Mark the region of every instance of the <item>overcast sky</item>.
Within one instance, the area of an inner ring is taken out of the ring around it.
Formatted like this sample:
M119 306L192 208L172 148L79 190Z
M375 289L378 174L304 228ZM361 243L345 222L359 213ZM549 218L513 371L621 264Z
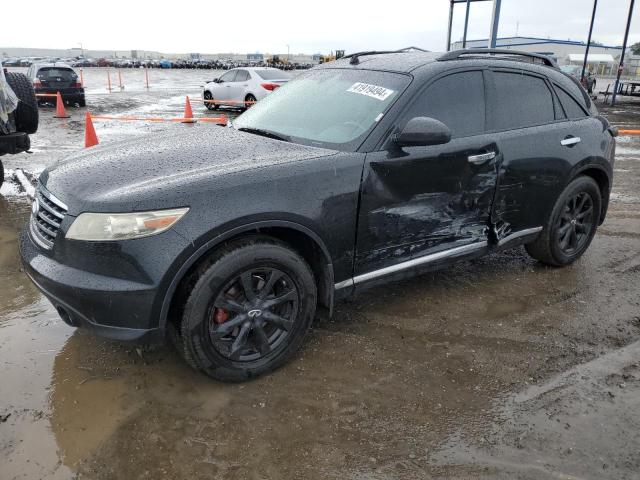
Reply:
M2 6L2 26L0 30L0 47L74 48L82 42L84 48L121 50L140 49L171 53L262 52L286 52L289 44L291 53L325 53L337 49L352 51L376 49L394 49L412 45L436 51L445 50L449 0L351 1L347 0L297 1L214 0L185 2L120 0L55 3L39 0L24 2L6 0ZM593 0L503 0L499 36L530 36L577 40L586 40ZM623 37L629 0L600 0L593 39L606 44L621 45ZM468 39L486 38L488 34L492 1L472 3ZM464 5L457 5L454 20L453 41L461 39L464 19ZM630 37L630 44L640 41L640 11L636 4Z

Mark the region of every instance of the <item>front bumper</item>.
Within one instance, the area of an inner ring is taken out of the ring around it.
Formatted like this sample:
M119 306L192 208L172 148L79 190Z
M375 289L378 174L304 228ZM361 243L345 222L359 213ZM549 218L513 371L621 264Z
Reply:
M152 306L158 290L150 285L88 272L62 264L42 252L34 243L26 228L20 236L20 252L25 271L34 283L51 302L65 322L71 326L85 328L100 336L119 340L146 343L158 343L164 341L164 331L156 325L150 328L153 323Z

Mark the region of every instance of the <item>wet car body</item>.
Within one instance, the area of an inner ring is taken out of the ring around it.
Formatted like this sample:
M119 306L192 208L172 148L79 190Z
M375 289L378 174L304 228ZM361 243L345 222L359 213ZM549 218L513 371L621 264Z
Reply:
M456 59L439 61L434 54L397 53L362 57L356 64L347 58L311 70L351 72L361 78L384 72L400 77L402 87L395 101L356 144L341 148L279 140L230 129L218 129L111 144L83 152L42 173L33 219L21 238L21 254L28 274L72 325L89 327L102 335L118 339L154 341L163 339L177 289L184 278L207 254L230 240L251 232L269 235L293 246L308 260L317 281L319 306L330 312L335 298L348 296L366 287L533 241L539 235L559 194L576 175L588 175L600 185L603 201L600 222L604 220L612 178L612 166L615 143L607 121L596 116L588 98L574 81L554 68L506 59ZM402 121L422 93L440 79L453 74L469 74L481 82L485 108L482 132L453 138L447 143L425 147L400 147L394 143ZM156 210L189 206L190 212L163 234L124 241L88 242L66 239L66 233L81 212L123 212ZM502 114L494 107L497 98L496 73L532 76L548 87L556 116L551 122L517 129L498 127ZM569 119L555 90L560 87L582 106L583 116ZM56 210L51 238L42 241L38 217L41 209Z

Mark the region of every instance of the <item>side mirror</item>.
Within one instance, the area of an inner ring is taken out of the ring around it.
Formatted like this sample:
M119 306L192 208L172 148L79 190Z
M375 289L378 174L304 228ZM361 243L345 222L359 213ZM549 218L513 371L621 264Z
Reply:
M427 117L414 117L408 121L401 133L397 134L394 139L396 144L401 147L439 145L448 143L451 139L451 131L445 124L433 118Z

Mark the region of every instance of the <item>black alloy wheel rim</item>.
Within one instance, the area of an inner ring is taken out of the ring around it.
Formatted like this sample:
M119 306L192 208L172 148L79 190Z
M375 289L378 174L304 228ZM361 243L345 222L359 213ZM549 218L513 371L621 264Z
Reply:
M268 356L274 356L286 346L286 341L296 326L296 319L299 312L299 294L297 286L286 273L274 267L249 268L236 275L219 291L207 311L207 323L209 336L212 346L218 354L231 361L244 362L260 360Z
M594 208L592 196L586 192L580 192L569 199L565 205L558 221L557 234L556 236L559 248L565 255L572 255L581 250L588 241L592 231L594 214Z

